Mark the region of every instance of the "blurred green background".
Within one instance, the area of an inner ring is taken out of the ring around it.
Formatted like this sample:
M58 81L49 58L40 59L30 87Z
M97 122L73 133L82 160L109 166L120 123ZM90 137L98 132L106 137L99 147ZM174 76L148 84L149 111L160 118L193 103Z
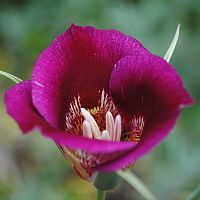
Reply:
M154 0L150 1L140 0L17 0L0 0L0 69L11 73L23 79L30 79L34 63L41 51L49 45L54 38L68 28L71 22L82 25L90 25L106 29L115 28L138 39L152 52L163 57L173 37L178 23L181 23L181 30L180 39L170 62L175 66L182 76L186 86L196 101L196 105L184 110L176 127L165 141L149 154L137 162L133 170L148 186L156 195L159 200L181 200L186 198L200 183L200 106L198 102L200 98L200 68L199 64L200 48L200 0ZM83 200L94 199L95 193L93 186L76 176L55 145L50 141L43 138L37 133L22 137L21 132L16 124L5 112L3 97L5 90L13 84L7 79L0 77L0 200ZM108 194L106 199L125 200L137 200L144 199L125 182L120 187Z

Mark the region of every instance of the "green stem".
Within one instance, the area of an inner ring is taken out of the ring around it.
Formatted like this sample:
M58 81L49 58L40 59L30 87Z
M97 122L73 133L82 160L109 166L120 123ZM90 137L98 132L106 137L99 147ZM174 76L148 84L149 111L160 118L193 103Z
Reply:
M101 190L97 189L96 200L105 200L106 192Z
M127 170L128 171L118 171L117 174L125 180L137 191L147 200L156 200L156 198L152 193L138 177L134 175L131 171Z

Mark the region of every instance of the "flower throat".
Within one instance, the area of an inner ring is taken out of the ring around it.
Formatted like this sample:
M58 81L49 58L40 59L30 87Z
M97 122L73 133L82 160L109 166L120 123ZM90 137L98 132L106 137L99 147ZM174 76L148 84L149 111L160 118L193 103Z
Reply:
M139 117L134 116L131 120L128 120L128 123L123 120L122 119L110 96L103 91L103 90L99 101L96 107L89 109L82 108L81 104L81 100L80 96L74 99L70 104L68 113L66 115L66 119L65 123L66 127L66 132L73 133L77 135L81 135L84 137L91 139L107 140L112 141L129 141L135 143L139 143L143 132L144 125L144 121L143 117L139 116Z

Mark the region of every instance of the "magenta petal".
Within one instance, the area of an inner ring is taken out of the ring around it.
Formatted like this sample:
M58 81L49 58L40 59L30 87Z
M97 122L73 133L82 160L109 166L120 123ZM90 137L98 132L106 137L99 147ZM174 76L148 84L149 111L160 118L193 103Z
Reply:
M142 156L163 140L168 134L173 127L180 112L180 108L193 103L192 99L184 87L181 78L173 67L162 59L156 56L150 54L145 56L139 55L135 57L131 56L123 58L118 62L113 70L110 83L110 91L114 101L118 107L125 116L143 116L145 121L141 141L131 152L117 160L106 165L101 166L98 170L111 171L124 165L130 164L132 161L137 159Z
M24 133L28 132L35 128L40 129L43 135L51 139L55 142L61 144L66 147L72 149L81 149L91 153L103 153L103 154L107 153L120 152L122 153L134 148L135 146L134 144L127 142L113 142L96 140L92 140L78 136L76 136L66 132L57 130L53 128L46 122L42 119L33 106L31 98L31 81L23 81L10 89L6 92L5 97L5 102L8 114L12 116L17 122Z
M190 105L194 102L184 87L181 78L173 67L163 59L153 55L149 53L150 54L142 55L130 56L122 58L115 66L113 70L110 82L110 92L116 105L118 106L121 111L127 115L133 116L134 115L139 116L143 116L146 123L162 116L169 112L186 105Z
M102 171L110 172L115 170L120 169L125 166L127 166L132 163L133 160L136 160L150 151L154 146L158 144L164 139L175 124L178 116L180 112L179 111L175 111L172 113L167 117L160 123L156 126L151 129L148 130L144 135L144 136L141 141L136 147L136 148L112 162L106 164L98 167L97 170Z
M39 115L36 110L33 106L31 96L31 90L32 86L31 85L31 81L23 81L18 84L7 91L5 95L5 102L7 110L7 113L13 117L17 122L20 127L24 133L26 133L31 130L37 126L48 127L48 125Z
M69 103L74 97L81 96L81 101L84 107L93 107L97 105L99 92L103 89L108 93L108 85L112 69L115 63L124 56L138 54L138 53L143 54L147 51L138 41L119 32L114 30L99 30L92 27L81 27L72 25L65 33L61 35L45 50L43 52L36 63L33 73L33 102L35 106L40 113L52 126L63 129L65 114L69 106Z
M49 137L59 144L70 149L76 150L79 149L83 150L86 152L94 154L97 153L101 154L114 153L121 153L129 151L135 148L136 145L132 143L128 142L113 142L102 140L88 139L83 137L70 134L63 131L64 132L57 130L53 130L51 131L43 131L43 134L48 137Z

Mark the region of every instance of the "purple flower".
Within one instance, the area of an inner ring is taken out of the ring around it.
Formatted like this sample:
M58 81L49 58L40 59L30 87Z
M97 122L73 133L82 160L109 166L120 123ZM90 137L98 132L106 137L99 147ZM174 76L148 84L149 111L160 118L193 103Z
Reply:
M23 81L7 91L5 95L5 100L7 111L17 122L24 133L30 132L34 128L39 128L42 134L52 139L57 144L76 172L84 179L89 179L98 171L112 171L124 168L131 165L136 160L148 152L165 138L174 125L182 107L192 104L193 100L185 89L182 81L175 68L161 58L152 54L135 39L115 30L99 30L92 27L72 25L65 33L57 37L51 45L41 53L33 69L32 80Z

